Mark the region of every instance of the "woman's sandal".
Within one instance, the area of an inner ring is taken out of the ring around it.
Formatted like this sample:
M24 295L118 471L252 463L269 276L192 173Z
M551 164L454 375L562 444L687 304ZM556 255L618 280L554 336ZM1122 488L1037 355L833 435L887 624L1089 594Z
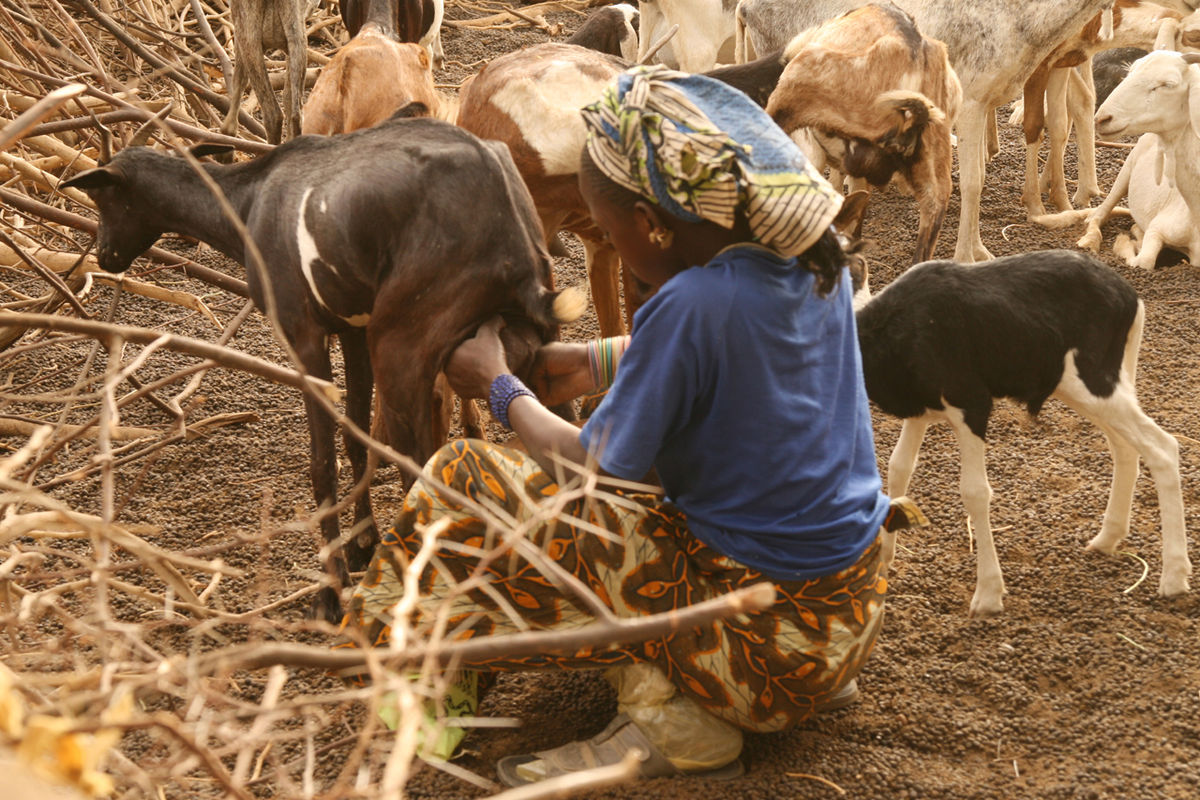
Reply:
M654 747L633 721L626 714L619 714L603 731L590 739L573 742L553 749L528 754L505 757L497 762L497 774L500 781L507 786L514 787L557 776L603 766L619 763L628 752L635 750L639 752L639 775L645 778L665 777L686 775L721 780L739 777L745 772L739 758L724 766L709 770L691 772L678 769Z

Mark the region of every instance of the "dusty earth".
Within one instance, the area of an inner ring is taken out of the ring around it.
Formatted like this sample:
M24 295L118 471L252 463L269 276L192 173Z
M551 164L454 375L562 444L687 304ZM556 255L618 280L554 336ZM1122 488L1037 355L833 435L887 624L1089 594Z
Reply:
M780 734L746 736L745 777L725 784L695 779L656 780L592 793L597 798L824 798L1089 798L1182 800L1200 795L1200 594L1166 601L1155 594L1161 561L1157 500L1148 474L1139 479L1129 549L1149 562L1149 575L1135 557L1086 553L1083 546L1099 528L1112 465L1099 432L1053 400L1036 421L1012 405L1001 404L989 429L993 522L1009 594L1003 617L974 621L966 614L976 571L958 491L957 451L948 429L930 430L911 493L934 524L922 533L902 537L882 637L861 678L862 702ZM224 583L213 602L238 611L258 597L279 598L311 581L317 570L314 536L295 523L310 514L304 413L298 392L238 373L214 370L203 383L201 415L252 410L258 420L173 447L118 472L119 520L159 526L156 543L185 550L268 533L267 543L237 547L225 556L250 574ZM1188 528L1200 531L1200 420L1193 394L1200 380L1200 273L1187 263L1134 272L1111 256L1111 242L1122 223L1107 227L1102 259L1134 285L1148 306L1137 387L1144 409L1179 441ZM522 728L472 732L458 764L490 779L496 758L595 734L615 712L612 693L596 673L504 675L486 698L483 713L520 719ZM1079 231L1051 232L1024 223L1019 197L1024 150L1013 128L1002 127L1003 151L989 166L983 205L983 238L995 256L1072 245ZM906 268L918 225L914 202L892 191L873 200L866 228L875 288L883 286ZM87 348L76 346L4 356L5 413L52 414L56 409L10 399L70 381ZM448 65L438 80L453 85L488 56L548 38L541 32L469 32L445 29ZM214 327L196 314L126 295L117 299L116 320L213 339ZM485 791L426 767L406 787L413 798L481 797ZM287 363L257 313L233 341L246 352ZM163 271L156 280L207 297L223 324L242 301ZM82 510L97 510L100 484L92 477L56 486L51 493ZM401 498L395 467L381 470L372 488L377 516L388 519ZM122 747L137 762L167 757L161 744L132 733ZM876 413L877 449L881 471L899 430L899 422ZM362 717L345 713L328 719L329 742L351 738ZM145 402L132 408L122 423L164 425L163 412ZM338 684L322 674L294 673L300 692L332 691ZM186 634L162 623L150 635L168 649L187 650ZM1126 151L1102 149L1101 186L1109 186ZM334 774L348 744L321 752L318 780ZM581 259L575 255L558 263L560 283L581 284ZM943 258L952 253L958 210L956 197L937 251ZM80 464L68 453L38 473L48 481ZM213 787L181 781L166 796L206 795ZM302 624L306 601L273 611L278 618ZM565 332L568 338L588 337L595 323L590 317ZM98 313L109 306L112 291L98 288L91 307ZM201 251L195 256L238 275L241 269ZM262 690L255 674L243 686L250 701ZM280 748L281 763L299 754L294 743ZM145 611L131 599L121 609L135 617ZM330 641L329 633L314 627L308 641ZM579 17L561 14L550 18L573 28ZM174 244L196 255L193 244Z

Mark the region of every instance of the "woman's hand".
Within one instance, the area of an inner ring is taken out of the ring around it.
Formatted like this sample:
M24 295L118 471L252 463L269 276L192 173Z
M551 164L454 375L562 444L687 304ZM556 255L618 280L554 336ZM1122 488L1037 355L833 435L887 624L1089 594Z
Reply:
M531 377L532 389L544 405L553 406L569 401L595 389L589 366L586 344L551 342L544 345L536 352Z
M453 390L463 398L488 398L492 382L496 377L509 371L503 345L498 335L505 322L500 316L496 316L480 327L474 336L464 342L452 353L445 370L446 376Z

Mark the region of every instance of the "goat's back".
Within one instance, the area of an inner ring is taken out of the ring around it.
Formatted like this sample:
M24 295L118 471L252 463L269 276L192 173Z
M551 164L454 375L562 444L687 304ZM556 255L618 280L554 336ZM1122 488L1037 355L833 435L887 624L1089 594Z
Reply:
M1119 376L1128 335L1137 313L1138 297L1130 285L1114 271L1092 257L1074 251L1050 250L1000 258L974 267L939 260L915 265L858 311L857 320L868 396L886 413L908 418L942 407L943 400L959 408L983 411L984 423L993 397L1014 397L1035 414L1061 381L1066 354L1073 351L1080 375L1090 391L1099 397L1110 394Z
M427 51L417 44L397 42L369 24L335 55L323 69L304 107L302 132L329 135L346 133L377 124L408 103L415 102L423 103L433 115L437 113L440 100L434 88L431 63Z

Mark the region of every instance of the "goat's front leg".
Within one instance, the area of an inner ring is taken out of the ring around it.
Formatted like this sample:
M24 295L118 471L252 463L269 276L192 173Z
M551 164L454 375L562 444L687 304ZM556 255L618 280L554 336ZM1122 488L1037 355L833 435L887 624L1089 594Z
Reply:
M1076 246L1093 252L1099 252L1102 240L1101 228L1103 224L1113 212L1117 205L1127 194L1135 160L1132 153L1124 163L1109 193L1101 204L1091 211L1087 219L1086 230L1083 236L1077 241Z
M899 437L889 459L887 477L887 494L894 499L906 494L918 460L919 451L931 418L927 416L904 419ZM884 565L889 567L894 560L896 545L896 531L884 531L881 556Z
M343 431L343 441L351 465L355 491L357 495L355 502L355 520L353 533L345 548L345 555L350 571L366 569L374 553L379 537L371 506L369 485L373 471L370 467L366 447L347 431ZM356 329L340 334L346 381L346 415L361 431L369 431L370 424L373 380L369 353L364 330Z
M282 18L287 45L286 71L284 97L284 117L282 125L282 139L286 141L300 135L302 123L301 118L304 86L307 58L307 41L303 11L307 6L292 0Z
M1098 183L1095 153L1095 128L1094 111L1096 99L1092 69L1092 60L1090 56L1085 63L1072 70L1069 80L1067 100L1071 122L1074 126L1077 148L1077 186L1073 199L1075 205L1085 207L1089 205L1091 198L1103 195Z
M325 542L320 558L330 584L321 589L314 600L312 611L314 616L336 624L341 619L340 589L349 585L350 579L340 544L338 514L332 510L336 504L336 485L337 481L334 421L317 401L306 393L304 399L310 435L310 474L321 532ZM327 381L332 381L332 372L324 332L312 328L303 332L286 332L304 369L312 376Z
M947 416L952 426L959 444L961 460L960 493L973 529L977 550L977 583L969 613L972 618L999 615L1003 610L1004 583L990 524L990 507L991 491L986 472L984 441L973 433L963 420L961 412L951 409Z
M986 123L989 113L994 118L994 113L982 103L972 100L964 103L957 122L961 205L960 210L960 221L954 260L963 263L972 263L993 258L982 242L979 229L980 204L986 167L985 150Z

